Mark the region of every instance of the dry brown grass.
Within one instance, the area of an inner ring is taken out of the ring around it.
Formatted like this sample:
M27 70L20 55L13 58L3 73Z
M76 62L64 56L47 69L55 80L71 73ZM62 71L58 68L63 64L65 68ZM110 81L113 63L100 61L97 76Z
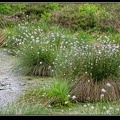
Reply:
M0 29L0 45L1 47L4 43L6 39L6 34L3 29Z
M4 44L6 40L7 35L6 34L5 29L7 26L4 20L0 17L0 46L4 46Z
M48 69L48 66L43 66L37 67L37 66L33 68L33 73L34 75L43 76L50 76L50 69ZM31 72L32 72L32 71L31 70Z
M42 66L36 66L38 65L26 68L24 71L21 71L21 74L29 75L33 74L31 75L42 76L50 76L51 72L51 70L47 68L49 67L44 65Z
M88 75L85 75L81 76L82 77L76 79L72 86L71 90L71 94L76 96L77 97L76 100L80 102L89 101L95 101L106 100L110 101L115 100L119 100L120 98L120 84L119 80L116 79L118 78L110 77L109 77L98 82L96 82ZM101 95L104 95L102 98ZM110 86L107 85L111 84L110 85ZM103 91L105 90L106 92Z

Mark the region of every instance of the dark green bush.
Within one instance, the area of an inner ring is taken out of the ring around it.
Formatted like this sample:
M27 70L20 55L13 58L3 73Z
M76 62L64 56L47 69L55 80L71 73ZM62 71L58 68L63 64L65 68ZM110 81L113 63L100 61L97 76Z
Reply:
M2 14L6 14L4 15L8 14L12 14L18 11L20 12L21 11L25 8L26 5L21 3L17 4L19 3L16 4L10 3L0 3L0 13Z
M10 13L12 9L11 10L10 4L6 3L0 3L0 13L5 14L6 14Z

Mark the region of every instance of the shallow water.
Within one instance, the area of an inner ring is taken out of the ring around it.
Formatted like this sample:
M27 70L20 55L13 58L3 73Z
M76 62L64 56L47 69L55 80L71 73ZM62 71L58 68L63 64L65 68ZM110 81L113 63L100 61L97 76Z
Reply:
M23 92L24 91L25 91L27 87L26 86L26 82L24 78L23 80L21 76L19 76L15 75L12 71L12 68L14 63L17 58L15 56L9 55L7 51L3 49L0 49L0 107L2 107L8 104L9 103L10 103L14 101L18 99L16 98L20 98L19 97Z

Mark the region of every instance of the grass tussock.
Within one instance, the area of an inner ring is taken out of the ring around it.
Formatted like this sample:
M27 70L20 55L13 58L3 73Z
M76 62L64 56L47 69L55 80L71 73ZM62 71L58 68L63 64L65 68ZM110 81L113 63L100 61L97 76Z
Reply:
M76 100L80 102L87 101L98 101L105 100L110 101L119 100L120 98L120 83L118 79L117 81L117 78L110 76L108 78L104 79L101 81L94 81L92 77L88 75L84 75L78 78L76 78L76 79L73 83L73 84L71 88L71 94L76 96Z

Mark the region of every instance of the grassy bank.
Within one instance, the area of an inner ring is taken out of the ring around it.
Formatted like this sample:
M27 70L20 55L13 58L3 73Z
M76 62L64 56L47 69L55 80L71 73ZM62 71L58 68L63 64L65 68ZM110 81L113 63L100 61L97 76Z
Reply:
M50 3L48 4L25 4L20 6L19 4L13 7L19 6L23 12L22 14L16 15L14 11L12 12L18 17L17 20L14 24L9 23L9 21L6 21L6 26L1 28L4 30L6 36L4 38L2 33L1 36L1 43L3 48L7 48L10 54L14 55L18 61L14 63L13 70L16 74L23 75L23 78L29 76L30 83L28 86L29 89L23 94L19 100L15 102L0 110L0 114L10 114L25 115L29 114L50 115L55 115L59 114L64 115L70 114L79 115L119 115L120 113L119 107L120 91L120 59L119 18L119 12L118 12L120 8L119 4L74 4ZM4 11L3 16L13 14L6 11ZM116 11L114 15L114 11Z

